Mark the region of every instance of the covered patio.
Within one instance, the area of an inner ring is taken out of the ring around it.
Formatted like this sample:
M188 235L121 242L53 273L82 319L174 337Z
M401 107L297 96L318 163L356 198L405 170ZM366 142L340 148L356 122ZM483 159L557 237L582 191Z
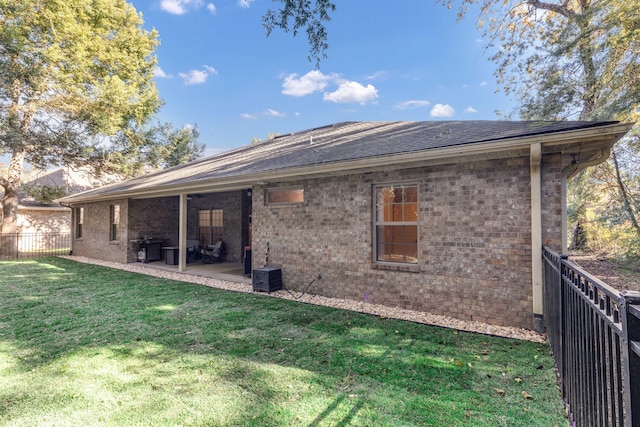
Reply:
M128 263L131 265L136 265L146 269L159 270L193 276L202 277L246 284L250 287L252 283L250 275L244 275L244 264L236 262L224 262L211 264L189 263L187 269L180 271L177 265L170 265L162 262L138 263Z

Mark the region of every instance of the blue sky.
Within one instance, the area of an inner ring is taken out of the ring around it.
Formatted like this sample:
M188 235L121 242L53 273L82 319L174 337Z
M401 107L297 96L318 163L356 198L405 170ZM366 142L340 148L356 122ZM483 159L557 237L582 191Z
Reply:
M391 3L366 0L336 0L337 9L327 26L329 37L328 58L323 60L318 70L307 58L309 51L305 32L295 37L277 30L267 39L261 19L266 10L280 5L269 0L135 0L130 1L143 16L146 29L155 28L159 33L160 45L157 50L158 67L155 80L164 105L158 116L162 122L171 122L176 128L197 123L201 142L206 144L208 155L249 144L253 138L265 138L272 133L283 134L343 121L390 120L471 120L498 119L495 110L509 111L513 104L501 93L497 93L492 64L476 29L474 14L456 24L456 12L427 0L403 0Z

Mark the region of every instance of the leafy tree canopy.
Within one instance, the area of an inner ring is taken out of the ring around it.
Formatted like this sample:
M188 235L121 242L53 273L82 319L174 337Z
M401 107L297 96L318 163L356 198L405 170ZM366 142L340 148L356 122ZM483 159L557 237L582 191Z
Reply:
M108 156L108 163L113 166L109 168L121 176L130 177L138 175L147 169L163 169L192 161L202 156L206 146L198 141L199 133L196 125L183 127L177 130L169 123L158 123L154 125L146 124L135 127L130 127L118 133L113 139L113 147Z
M141 123L158 109L160 104L153 80L153 69L157 62L153 54L158 41L156 32L142 30L142 17L124 0L36 0L27 1L0 0L0 152L24 156L25 161L42 168L50 164L71 163L83 163L100 160L101 150L99 146L91 145L89 136L99 134L112 135L131 122Z
M326 0L274 0L274 2L284 5L279 9L274 10L269 9L263 17L263 25L266 30L268 37L276 27L286 32L292 31L293 35L296 37L302 28L306 32L310 50L308 57L309 61L315 61L317 68L322 60L327 57L326 52L328 48L328 35L324 24L331 20L330 13L335 11L336 7L332 1Z

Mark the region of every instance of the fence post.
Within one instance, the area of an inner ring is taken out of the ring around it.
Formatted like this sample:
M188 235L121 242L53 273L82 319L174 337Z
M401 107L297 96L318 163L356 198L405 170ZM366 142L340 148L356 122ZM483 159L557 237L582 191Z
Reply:
M624 398L625 424L628 427L640 427L640 292L624 291L620 295L620 302L622 318L622 340L624 389L627 391Z

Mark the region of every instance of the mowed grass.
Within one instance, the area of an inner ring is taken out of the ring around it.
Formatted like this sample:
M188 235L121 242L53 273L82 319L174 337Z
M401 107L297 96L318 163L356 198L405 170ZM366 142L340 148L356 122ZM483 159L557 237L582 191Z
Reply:
M53 258L0 262L0 425L7 426L373 426L435 425L440 426L544 426L567 425L547 345L473 334L251 294L229 292Z

